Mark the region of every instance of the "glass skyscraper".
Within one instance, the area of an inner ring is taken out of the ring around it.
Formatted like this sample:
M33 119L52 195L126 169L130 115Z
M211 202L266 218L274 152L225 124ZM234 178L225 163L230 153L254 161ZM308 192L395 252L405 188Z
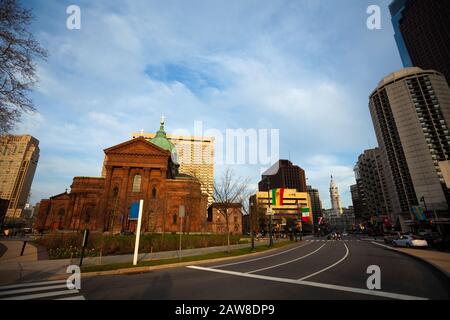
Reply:
M393 27L395 31L395 38L404 67L418 67L425 70L434 70L443 73L449 83L450 81L450 1L428 0L430 1L418 0L394 0L389 7L391 14Z
M406 46L405 41L401 32L400 27L400 23L403 16L403 12L405 8L405 5L408 0L394 0L389 6L390 13L392 18L391 18L394 30L395 31L394 36L400 55L402 62L404 67L412 67L413 65Z

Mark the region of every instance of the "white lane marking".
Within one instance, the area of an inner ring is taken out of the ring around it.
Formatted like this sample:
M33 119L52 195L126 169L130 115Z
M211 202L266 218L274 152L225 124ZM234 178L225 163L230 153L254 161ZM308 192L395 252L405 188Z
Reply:
M345 249L346 247L346 252L343 258L342 258L336 262L329 266L318 271L307 276L303 277L297 280L302 281L309 278L319 274L323 272L332 268L337 265L343 261L348 257L349 251L349 250L346 244L344 242Z
M313 282L307 281L303 281L292 279L282 278L260 275L244 273L226 270L216 269L207 268L198 266L188 266L187 268L195 269L205 271L220 273L250 278L287 283L329 289L369 295L382 297L403 300L428 300L428 298L414 296L395 293L373 290L356 288L336 285Z
M371 242L371 243L376 245L384 247L388 249L394 250L395 251L393 248L387 245L382 244L372 241Z
M246 272L249 273L254 273L270 269L285 265L296 261L301 260L317 252L323 247L327 244L325 243L322 245L317 249L305 255L295 259L291 260L278 264L263 268Z
M213 266L209 268L217 268L229 266L234 265L247 263L264 259L279 255L298 249L310 244L311 243L306 244L305 242L305 244L280 252L270 255L252 259L243 261L230 263L219 265Z
M64 298L54 299L57 300L86 300L84 296L80 295L82 296L77 296Z
M12 290L2 291L0 292L0 296L10 295L24 293L29 292L33 292L50 290L55 289L66 288L67 290L67 285L65 284L61 284L63 285L58 285L42 287L31 288L23 289Z
M53 281L34 282L29 283L25 283L10 285L0 286L0 291L2 290L18 288L29 287L43 285L53 284L62 283L66 283L67 280L55 280Z
M79 291L75 289L71 290L65 289L67 290L43 293L27 295L17 296L5 298L0 299L1 300L26 300L42 298L51 297L61 295L66 295L70 294L79 293Z

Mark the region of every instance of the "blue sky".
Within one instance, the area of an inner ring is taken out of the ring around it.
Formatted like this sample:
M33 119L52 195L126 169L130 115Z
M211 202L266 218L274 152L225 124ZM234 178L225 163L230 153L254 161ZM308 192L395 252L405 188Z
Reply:
M74 176L100 176L104 149L129 139L131 133L142 129L151 133L158 129L160 115L165 114L167 132L182 128L193 131L194 121L202 120L205 129L280 129L280 157L289 159L306 170L308 183L319 189L324 206L330 207L328 188L330 173L337 179L344 206L352 205L349 186L354 183L353 167L361 151L377 144L368 108L368 96L384 76L401 68L401 61L395 44L388 8L389 0L331 0L255 1L245 0L223 1L66 1L34 0L25 2L34 12L36 19L32 26L33 33L50 54L48 61L38 63L39 83L32 95L39 113L25 116L16 133L29 133L40 140L41 157L32 187L32 203L68 189ZM382 29L370 31L366 28L367 7L372 4L381 6ZM67 30L66 25L66 7L74 3L81 8L81 30ZM262 168L257 165L233 166L239 176L250 177L253 188L257 184ZM220 175L225 166L216 166L216 176Z

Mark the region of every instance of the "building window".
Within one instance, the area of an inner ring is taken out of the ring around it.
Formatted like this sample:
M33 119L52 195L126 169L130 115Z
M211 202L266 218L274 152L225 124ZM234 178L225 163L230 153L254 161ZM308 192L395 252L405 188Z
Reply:
M152 198L156 198L157 192L156 187L153 187L152 190Z
M138 174L137 173L134 177L133 183L133 187L132 192L140 192L141 186L141 176Z
M63 220L65 213L65 212L64 208L62 208L58 211L59 221L58 229L63 229Z
M113 199L115 200L117 198L119 191L118 187L116 185L113 189Z
M177 223L177 214L174 214L173 217L173 222L172 220L173 225L176 225Z

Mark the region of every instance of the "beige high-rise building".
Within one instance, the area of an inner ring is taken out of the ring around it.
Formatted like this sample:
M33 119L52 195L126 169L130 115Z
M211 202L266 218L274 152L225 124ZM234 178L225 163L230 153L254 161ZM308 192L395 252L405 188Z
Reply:
M401 217L400 222L412 218L411 207L421 206L431 214L435 211L442 214L448 215L450 182L450 90L445 78L442 74L433 70L423 70L415 67L400 70L385 77L371 95L369 106L381 152L381 159L387 180L386 187L392 203L393 218Z
M179 165L180 163L179 172L182 173L197 177L201 183L202 192L208 195L208 205L213 204L214 178L214 137L179 136L167 134L167 138L175 145L178 155ZM143 131L136 133L132 133L132 138L143 137L150 140L156 136L152 133L145 133ZM105 175L103 171L101 175Z
M9 200L9 203L6 215L7 218L20 218L29 196L31 187L39 157L39 141L30 135L8 135L0 137L0 198Z

